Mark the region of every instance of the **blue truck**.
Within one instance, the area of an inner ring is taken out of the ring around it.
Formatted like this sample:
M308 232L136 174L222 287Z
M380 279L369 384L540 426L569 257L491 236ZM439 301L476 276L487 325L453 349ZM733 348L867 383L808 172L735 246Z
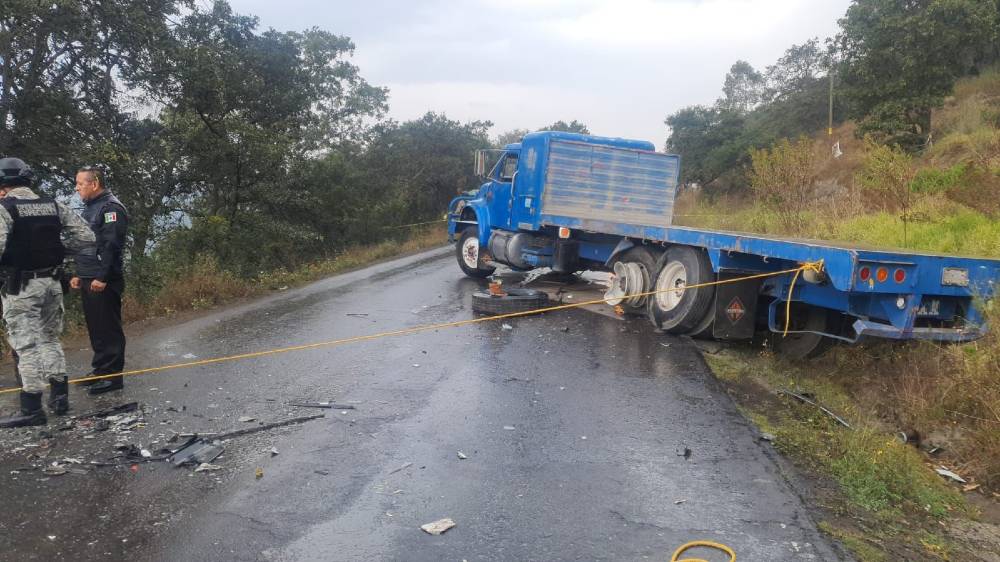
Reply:
M798 359L816 354L835 341L856 342L863 338L918 339L958 342L975 340L987 331L983 308L993 297L1000 274L1000 260L864 248L851 245L674 226L671 222L680 169L680 156L657 152L650 142L549 131L529 134L500 150L483 150L476 153L476 172L486 180L477 190L453 199L448 210L448 240L455 242L458 265L468 277L489 277L499 264L525 271L543 267L567 274L585 270L610 271L614 276L605 298L629 313L646 315L656 327L670 333L729 340L749 339L762 332L770 332L775 350ZM702 284L791 269L822 260L822 271L805 271L795 282L790 274L712 285Z

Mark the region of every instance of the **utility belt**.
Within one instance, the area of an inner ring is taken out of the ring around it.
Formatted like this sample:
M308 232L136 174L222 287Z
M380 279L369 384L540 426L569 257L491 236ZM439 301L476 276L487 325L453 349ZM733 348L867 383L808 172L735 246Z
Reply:
M61 279L65 270L61 265L52 267L30 270L18 270L12 267L0 267L0 290L7 296L17 296L27 283L32 279L45 278Z

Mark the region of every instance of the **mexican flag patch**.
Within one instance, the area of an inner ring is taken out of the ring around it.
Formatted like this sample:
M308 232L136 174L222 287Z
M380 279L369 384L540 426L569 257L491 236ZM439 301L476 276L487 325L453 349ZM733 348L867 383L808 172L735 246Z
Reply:
M110 223L117 222L117 212L108 212L104 214L104 222L106 223Z

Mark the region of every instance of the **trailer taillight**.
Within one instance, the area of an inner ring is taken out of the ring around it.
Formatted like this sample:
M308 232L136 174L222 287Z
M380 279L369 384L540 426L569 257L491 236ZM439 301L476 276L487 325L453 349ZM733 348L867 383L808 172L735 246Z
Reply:
M876 279L879 283L883 283L887 281L889 276L888 268L883 267L879 267L876 272Z
M895 283L900 284L904 282L906 278L906 271L900 268L894 271L894 279Z
M558 234L559 238L563 239L567 239L570 237L571 233L570 229L566 227L559 227Z
M859 273L859 277L862 282L868 282L871 277L871 270L869 266L865 266L860 269Z

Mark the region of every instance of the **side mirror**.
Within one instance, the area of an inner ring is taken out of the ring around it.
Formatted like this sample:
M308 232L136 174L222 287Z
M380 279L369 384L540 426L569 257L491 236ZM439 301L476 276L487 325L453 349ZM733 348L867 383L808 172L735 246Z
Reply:
M486 175L487 157L487 150L480 149L476 151L475 156L475 168L474 172L477 177L483 177Z

